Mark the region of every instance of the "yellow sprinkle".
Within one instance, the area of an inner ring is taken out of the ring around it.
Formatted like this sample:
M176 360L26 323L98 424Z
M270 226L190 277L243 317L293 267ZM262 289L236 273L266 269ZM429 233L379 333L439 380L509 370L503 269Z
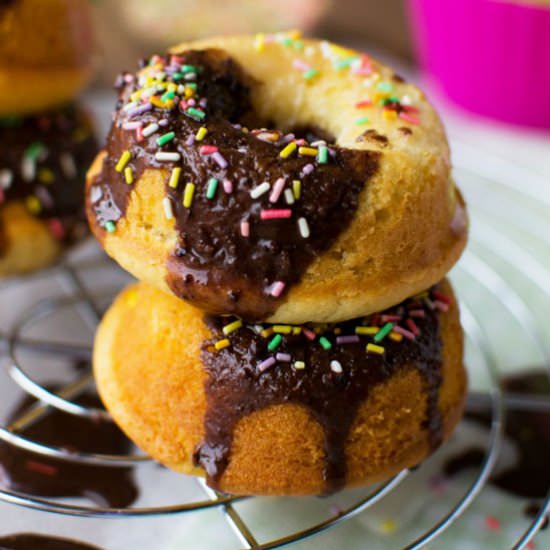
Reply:
M188 98L194 97L195 91L192 87L186 86L184 90L186 100Z
M295 369L300 370L304 369L305 367L305 362L301 361L295 361L294 366Z
M224 335L228 335L242 327L242 323L243 324L241 320L237 320L233 322L224 326L222 329Z
M220 350L230 346L230 340L226 338L226 339L219 340L216 342L215 342L214 346L216 350Z
M26 197L25 201L27 208L31 214L38 214L41 212L42 208L41 204L39 200L36 196L33 195Z
M207 134L208 130L204 127L200 127L195 136L195 140L198 141L202 141Z
M280 153L280 157L284 159L288 158L292 153L296 150L297 146L295 142L290 142L282 149Z
M375 103L377 103L383 99L387 98L390 94L385 92L379 91L372 93L372 101Z
M38 177L39 181L45 184L49 184L53 182L55 180L55 176L53 172L49 169L45 168L41 168L38 172Z
M193 201L194 192L195 190L195 186L192 182L188 182L185 187L184 192L183 204L185 208L190 208L191 205Z
M388 110L387 109L383 110L383 117L387 120L394 120L397 118L397 114L396 111L392 110Z
M369 326L367 327L359 326L355 328L355 333L361 335L372 335L376 334L379 330L379 327Z
M125 180L128 185L132 184L134 181L132 168L128 166L124 169L124 174Z
M130 160L131 158L131 153L127 150L122 153L115 167L116 172L122 172L125 167Z
M294 197L296 200L300 199L301 193L301 181L299 180L293 180L292 185Z
M337 335L341 334L342 330L342 329L338 327L333 330L333 333Z
M301 332L301 327L293 327L292 332L293 335L299 335Z
M371 343L367 344L366 349L367 353L372 353L380 355L383 355L385 352L385 348Z
M169 83L167 86L167 91L172 91L176 92L178 86L174 83Z
M273 328L273 333L290 334L292 331L293 326L288 325L274 325Z
M288 37L294 40L298 40L302 37L302 33L301 30L297 29L292 29L286 33Z
M270 328L265 329L260 332L260 335L265 338L269 337L272 333L273 335L273 328L270 327Z
M136 91L131 94L130 99L133 102L138 102L139 98L140 99L143 92L143 89L141 89Z
M330 50L333 55L340 57L349 57L353 55L356 55L356 51L336 45L331 43L330 46Z
M263 33L259 33L255 35L254 42L254 49L259 52L263 51L265 47L265 36Z
M303 147L299 147L298 152L300 155L311 156L316 156L318 152L318 150L314 148L306 147L301 146Z
M165 109L173 109L174 105L175 105L173 100L172 99L166 100L168 101L163 101L159 98L155 96L154 96L150 98L150 103L151 103L157 107Z
M381 524L381 529L384 534L389 534L394 533L397 529L396 521L389 519L384 521Z
M180 177L181 173L181 167L174 167L172 171L170 176L169 183L169 187L175 189L178 187Z
M125 300L127 305L131 307L135 306L137 302L137 291L134 289L130 289L132 290L127 291L125 295Z
M397 333L395 332L391 332L389 336L390 339L397 342L400 342L403 338L402 334Z

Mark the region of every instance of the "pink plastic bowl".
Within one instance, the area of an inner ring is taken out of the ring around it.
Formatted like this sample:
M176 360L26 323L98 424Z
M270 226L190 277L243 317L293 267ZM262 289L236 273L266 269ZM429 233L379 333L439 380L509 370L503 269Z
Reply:
M520 3L508 0L408 0L409 16L420 62L424 70L437 79L447 96L458 104L476 113L511 123L550 128L550 6Z

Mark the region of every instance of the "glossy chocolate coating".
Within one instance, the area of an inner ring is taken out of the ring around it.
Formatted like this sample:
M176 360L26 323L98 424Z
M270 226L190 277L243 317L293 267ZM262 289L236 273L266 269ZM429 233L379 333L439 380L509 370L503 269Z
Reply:
M102 550L98 547L83 542L36 533L21 533L19 534L9 535L0 537L0 550Z

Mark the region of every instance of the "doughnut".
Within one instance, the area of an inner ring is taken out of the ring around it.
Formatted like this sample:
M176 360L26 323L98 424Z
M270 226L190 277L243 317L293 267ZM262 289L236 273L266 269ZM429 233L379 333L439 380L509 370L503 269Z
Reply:
M125 288L106 313L96 335L93 357L94 372L101 398L121 428L145 452L173 470L194 475L206 475L209 485L223 492L246 495L293 495L324 494L385 479L402 469L416 465L448 438L461 415L466 389L466 377L463 365L463 338L456 305L449 283L445 281L383 312L337 324L280 325L247 323L234 316L211 316L144 282Z
M8 117L0 119L0 143L5 144L0 150L0 277L28 272L44 267L56 260L65 248L88 234L84 209L84 183L86 170L98 150L90 119L81 108L73 104L59 109L25 117Z
M0 116L35 113L58 106L72 99L82 89L92 76L93 47L91 32L90 0L0 0Z
M383 310L440 281L459 257L467 239L466 207L450 176L449 149L440 119L421 91L369 56L322 41L301 39L292 33L284 34L214 38L175 47L168 54L144 60L137 73L122 73L117 82L119 97L106 146L93 163L87 177L87 212L91 228L107 253L134 276L215 315L232 314L248 319L277 323L338 322Z

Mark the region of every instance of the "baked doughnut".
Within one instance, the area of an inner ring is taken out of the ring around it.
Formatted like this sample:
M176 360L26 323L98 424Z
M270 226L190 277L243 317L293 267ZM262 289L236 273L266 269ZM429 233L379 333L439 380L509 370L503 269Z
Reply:
M170 54L147 59L136 74L123 74L118 81L120 96L106 147L88 173L87 209L91 228L109 255L139 279L166 290L213 314L229 314L272 322L336 322L382 310L440 281L458 258L466 242L466 214L462 200L450 177L449 149L440 120L421 92L389 69L365 55L324 42L279 35L214 38L173 48Z
M177 471L200 475L206 472L210 485L224 492L239 494L285 495L319 494L385 479L401 469L416 465L450 435L461 415L467 379L463 367L463 336L449 283L445 282L383 313L335 325L248 325L233 317L210 317L171 295L141 282L122 291L102 320L95 340L93 364L100 397L124 432L156 460Z
M57 106L70 100L84 87L91 77L93 49L89 0L0 0L0 116L38 112Z
M84 210L84 186L85 172L97 151L97 144L93 134L90 119L84 111L75 105L70 105L61 109L23 118L15 117L0 119L0 142L6 145L0 149L0 277L32 271L47 265L56 259L66 246L75 242L87 234Z

